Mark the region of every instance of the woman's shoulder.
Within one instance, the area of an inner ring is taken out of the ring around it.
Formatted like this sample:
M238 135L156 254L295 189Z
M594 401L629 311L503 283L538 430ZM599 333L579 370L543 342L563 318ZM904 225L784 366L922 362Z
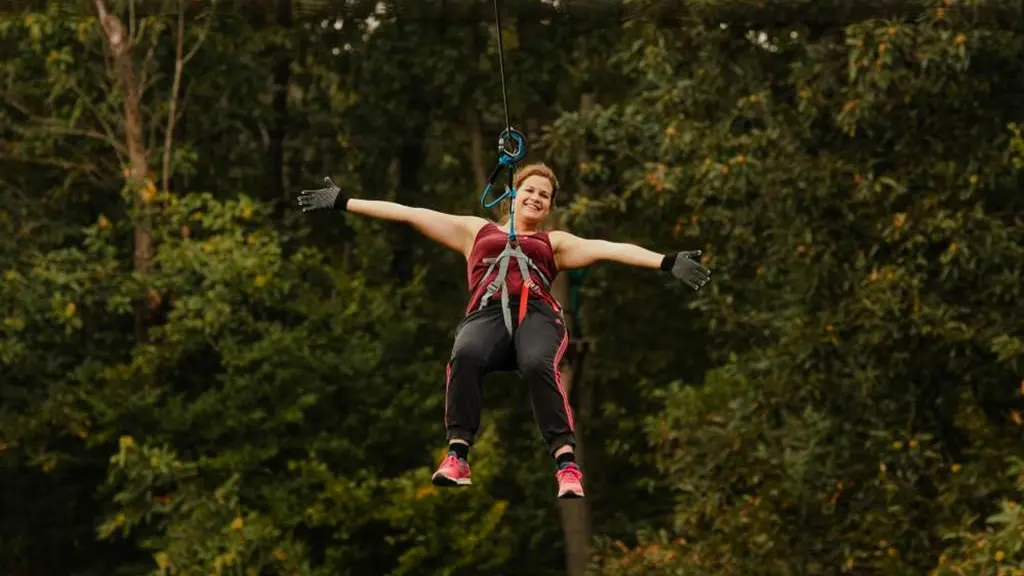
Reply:
M491 222L484 218L471 215L461 216L464 225L468 230L473 238L478 237L488 226Z
M567 240L573 238L573 235L563 230L551 230L547 232L548 240L552 247L552 249L557 251L558 247Z

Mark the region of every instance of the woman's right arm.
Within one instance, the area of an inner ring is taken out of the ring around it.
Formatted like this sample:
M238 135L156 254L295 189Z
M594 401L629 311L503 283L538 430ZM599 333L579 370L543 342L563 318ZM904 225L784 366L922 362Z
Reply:
M373 218L405 223L411 226L427 237L447 247L468 255L477 234L487 221L483 218L472 216L453 215L425 208L414 207L387 201L350 198L345 208L350 213L364 215Z

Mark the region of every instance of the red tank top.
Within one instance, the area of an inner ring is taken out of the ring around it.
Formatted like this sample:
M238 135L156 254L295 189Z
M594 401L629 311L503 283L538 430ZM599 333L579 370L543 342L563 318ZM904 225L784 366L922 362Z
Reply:
M466 309L467 314L478 307L480 301L488 286L498 274L497 265L489 275L484 277L490 265L483 259L497 257L505 248L508 241L507 232L490 222L481 228L476 237L467 264L468 285L471 297ZM543 230L530 235L517 235L517 241L522 250L544 274L549 282L553 282L558 270L548 233ZM505 280L508 286L510 302L514 302L524 284L518 263L513 257L509 259ZM538 288L550 296L550 293L535 270L530 269L530 274ZM491 299L500 299L500 290Z

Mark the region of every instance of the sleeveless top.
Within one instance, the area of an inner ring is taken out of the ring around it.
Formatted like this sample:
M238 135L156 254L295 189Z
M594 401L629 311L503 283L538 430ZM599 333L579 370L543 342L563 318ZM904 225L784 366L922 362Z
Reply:
M490 265L483 259L497 257L504 249L508 241L508 233L489 221L477 234L467 262L467 277L470 294L470 299L466 309L466 315L477 308L483 295L498 273L497 266L485 279L485 275ZM517 242L522 250L544 274L549 282L554 282L558 269L547 231L539 231L529 235L517 235ZM514 258L510 258L505 278L510 297L518 297L524 283L519 267ZM530 270L530 274L536 286L550 298L550 293L544 286L543 282L534 270ZM500 302L500 292L492 298L490 302Z

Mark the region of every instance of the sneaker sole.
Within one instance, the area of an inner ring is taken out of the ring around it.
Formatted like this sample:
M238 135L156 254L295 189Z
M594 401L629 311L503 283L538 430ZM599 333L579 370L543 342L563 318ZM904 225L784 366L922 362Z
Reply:
M435 474L432 478L432 484L436 486L445 487L468 486L472 484L471 478L454 479L442 474Z
M581 499L585 497L582 493L570 490L557 494L559 499Z

